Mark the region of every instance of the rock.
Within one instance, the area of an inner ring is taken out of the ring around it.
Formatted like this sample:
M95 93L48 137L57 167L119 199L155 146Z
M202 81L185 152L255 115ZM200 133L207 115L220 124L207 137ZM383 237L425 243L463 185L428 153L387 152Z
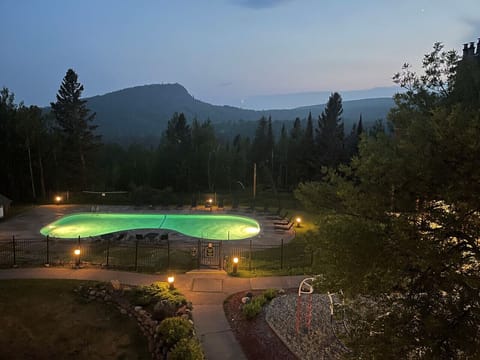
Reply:
M134 311L139 312L141 309L142 311L142 306L135 306L134 309Z
M89 293L90 296L95 296L96 295L96 291L94 290L90 290Z
M242 303L245 304L249 303L251 301L251 297L243 297L241 300Z
M287 292L283 289L279 289L277 294L280 295L285 295L286 293Z
M183 314L182 313L181 318L186 320L190 320L190 318L188 314Z
M121 310L120 308L120 312L122 315L126 315L127 314L127 310L126 310L122 308Z
M112 297L109 295L105 295L103 299L105 302L108 302L112 300Z
M114 290L117 290L115 291L121 290L121 286L119 281L117 280L111 280L111 284Z

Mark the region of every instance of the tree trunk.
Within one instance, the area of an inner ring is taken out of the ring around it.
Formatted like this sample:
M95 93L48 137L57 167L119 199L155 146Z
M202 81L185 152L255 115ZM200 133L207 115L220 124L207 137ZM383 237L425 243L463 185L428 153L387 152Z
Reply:
M86 188L86 165L85 158L83 152L80 152L80 158L82 169L82 185L85 190Z
M40 182L42 197L42 199L46 200L46 191L45 184L44 173L42 157L40 147L38 147L39 168L40 174Z
M31 181L32 193L33 199L36 200L36 194L34 180L33 171L31 154L30 143L29 139L27 137L26 144L28 154L29 168Z

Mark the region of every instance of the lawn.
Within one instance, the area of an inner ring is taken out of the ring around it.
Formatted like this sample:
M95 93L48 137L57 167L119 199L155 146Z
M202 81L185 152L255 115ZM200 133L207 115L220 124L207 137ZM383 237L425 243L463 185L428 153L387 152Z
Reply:
M119 312L114 306L99 302L87 302L72 290L81 284L87 285L93 282L69 280L2 280L0 284L0 320L2 325L0 329L0 359L151 359L147 343L135 321Z

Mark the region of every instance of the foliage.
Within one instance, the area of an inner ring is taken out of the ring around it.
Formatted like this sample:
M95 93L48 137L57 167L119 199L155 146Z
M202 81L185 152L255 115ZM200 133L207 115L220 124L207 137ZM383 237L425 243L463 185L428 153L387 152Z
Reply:
M316 129L317 155L319 159L318 167L325 166L335 167L341 163L344 159L343 147L344 141L344 127L342 117L343 110L342 103L342 99L339 93L335 92L329 98L324 111L321 114L318 119L318 128Z
M245 303L242 308L242 312L247 319L252 319L256 317L262 310L264 305L270 301L277 296L278 290L276 289L266 289L263 294L253 297L250 302Z
M168 283L164 282L156 282L152 284L144 286L139 286L135 288L131 291L129 296L131 301L133 305L147 306L162 300L166 301L178 307L187 303L185 297L176 290L170 290Z
M87 172L92 165L93 161L91 159L93 151L100 145L100 136L95 134L95 130L98 126L93 124L95 113L91 113L86 104L86 100L81 100L81 96L84 89L82 84L78 83L78 76L72 69L68 69L57 94L56 101L51 103L51 107L56 121L60 145L57 154L60 166L67 171L62 172L65 181L64 186L68 188L85 189L87 185Z
M180 317L170 317L161 321L157 329L158 334L161 336L166 346L169 348L173 347L176 344L182 339L186 339L190 338L193 334L193 325L187 320Z
M201 360L205 359L202 348L198 340L193 338L184 338L179 340L173 348L168 355L168 360Z
M269 300L270 301L277 296L278 290L276 289L268 289L264 291L263 295L268 303Z
M439 358L460 359L473 357L480 351L480 303L477 296L480 283L480 259L478 210L480 206L480 170L477 157L480 152L480 108L471 105L480 93L470 94L466 103L455 94L456 89L472 88L465 85L466 77L456 77L457 57L453 52L443 52L441 44L435 44L433 51L424 58L424 75L418 76L407 68L394 79L408 90L395 96L396 106L389 115L394 137L380 130L361 135L358 154L348 166L325 169L322 182L301 183L295 194L309 210L321 212L318 233L309 240L316 246L314 268L324 276L320 287L333 291L341 287L350 298L349 313L352 331L347 343L353 349L352 358Z

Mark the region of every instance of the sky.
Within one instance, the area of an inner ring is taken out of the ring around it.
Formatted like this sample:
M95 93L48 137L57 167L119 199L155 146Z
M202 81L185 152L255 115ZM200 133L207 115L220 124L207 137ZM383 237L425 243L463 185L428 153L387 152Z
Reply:
M443 42L447 49L455 49L461 53L463 43L477 40L480 35L480 0L377 0L371 1L349 0L130 0L0 0L0 87L6 87L15 94L16 102L44 106L53 101L67 69L73 68L84 86L84 97L98 95L133 86L158 83L180 83L196 98L213 104L249 107L248 99L256 96L318 91L334 91L366 89L393 85L391 78L406 61L419 69L423 55L429 52L435 42Z

